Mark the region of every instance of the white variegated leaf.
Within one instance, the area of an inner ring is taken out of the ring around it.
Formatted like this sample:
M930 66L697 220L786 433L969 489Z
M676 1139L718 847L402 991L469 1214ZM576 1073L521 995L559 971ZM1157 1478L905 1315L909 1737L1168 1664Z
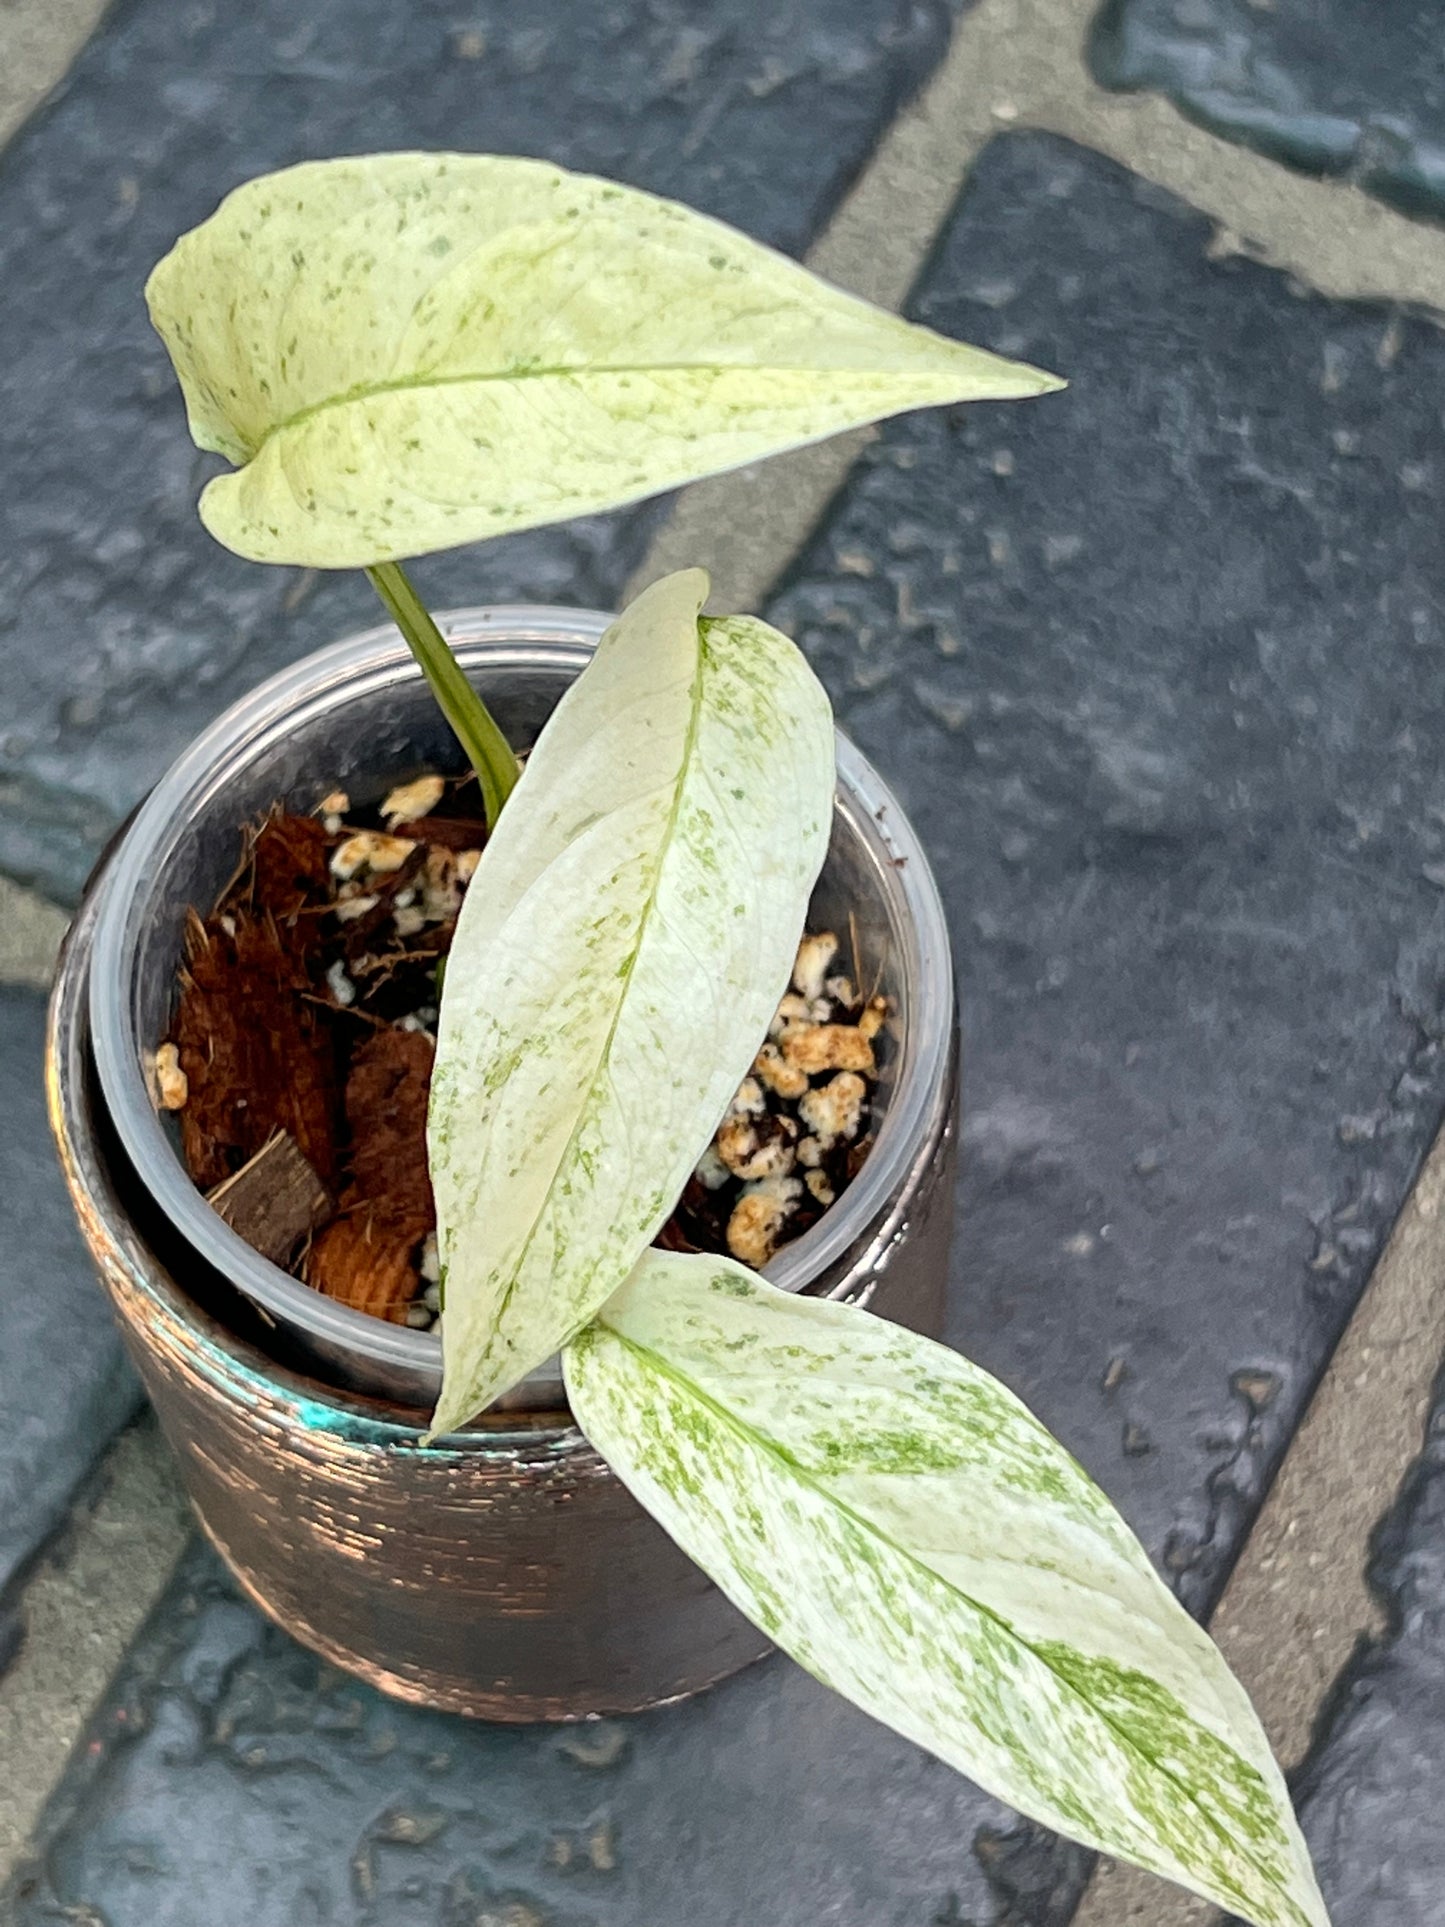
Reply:
M1008 1389L952 1351L846 1305L786 1295L726 1259L646 1252L624 1287L564 1354L568 1393L579 1424L626 1484L730 1598L803 1666L893 1728L949 1761L995 1795L1068 1836L1174 1879L1263 1927L1329 1927L1278 1769L1249 1701L1213 1645L1157 1579L1142 1549L1104 1495Z
M756 618L700 618L708 577L693 569L655 583L615 623L542 732L471 881L446 971L429 1120L429 1149L444 1285L444 1386L434 1429L457 1427L559 1348L620 1284L667 1216L750 1064L788 978L812 886L828 845L836 772L829 702L798 649Z
M842 293L732 229L670 201L534 160L486 155L397 153L309 162L245 183L175 246L150 276L146 299L181 379L194 439L238 465L206 486L200 513L218 540L252 559L325 567L370 565L598 510L907 409L940 403L1034 395L1061 385L1052 377L939 336Z

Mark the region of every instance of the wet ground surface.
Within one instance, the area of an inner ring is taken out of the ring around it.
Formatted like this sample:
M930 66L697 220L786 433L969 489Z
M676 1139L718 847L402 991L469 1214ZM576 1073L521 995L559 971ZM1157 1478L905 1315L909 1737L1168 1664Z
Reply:
M636 1719L557 1729L489 1726L398 1707L321 1665L239 1603L206 1552L186 1564L104 1708L57 1804L73 1808L40 1860L19 1875L0 1916L18 1927L102 1917L109 1927L192 1927L199 1918L267 1927L343 1922L374 1927L567 1927L687 1919L705 1927L770 1919L867 1919L891 1927L994 1919L993 1895L970 1845L981 1822L1006 1830L1010 1818L945 1767L865 1719L782 1659L766 1662L698 1700Z
M951 920L964 1007L966 1129L948 1335L1028 1397L1117 1499L1191 1610L1210 1608L1445 1108L1445 713L1436 672L1445 629L1440 416L1445 340L1424 318L1322 300L1253 261L1221 257L1210 222L1099 157L1044 134L1006 134L988 146L914 294L917 319L1070 376L1063 396L895 423L867 452L767 611L809 649L846 725L895 785L934 859ZM236 179L303 154L410 144L534 151L682 196L795 253L817 232L891 119L944 52L949 10L897 0L800 0L757 21L748 0L624 0L584 17L559 4L219 8L126 0L82 55L63 93L0 158L0 327L12 349L1 435L0 651L19 672L0 732L0 869L69 899L113 821L202 722L273 667L375 616L361 582L246 566L213 546L193 515L203 472L137 296L148 263ZM240 1600L207 1552L186 1560L95 1718L0 1909L6 1924L502 1927L809 1918L913 1927L1063 1927L1087 1864L776 1660L686 1706L575 1733L480 1726L393 1706L308 1657ZM1438 191L1441 75L1427 7L1296 0L1124 0L1103 12L1093 54L1106 83L1160 89L1215 129L1413 207ZM22 1625L7 1594L134 1400L44 1143L37 993L0 993L0 1407L12 1421L0 1446L0 1670ZM1434 1814L1445 1740L1442 1412L1376 1553L1392 1630L1350 1668L1300 1782L1304 1819L1340 1927L1428 1927L1445 1877ZM436 604L520 597L612 604L663 511L656 506L437 559L416 573Z
M1206 1606L1433 1134L1445 1089L1440 1014L1445 868L1445 714L1428 684L1445 623L1445 571L1432 538L1445 479L1417 394L1445 376L1445 341L1427 324L1296 294L1282 276L1243 260L1211 261L1207 221L1090 153L1048 136L1016 135L990 144L911 309L934 326L1069 374L1068 392L1023 406L920 416L889 428L868 455L772 611L823 671L844 726L884 765L932 853L952 918L966 1033L965 1149L953 1335L1018 1386L1117 1495L1192 1607Z
M952 917L966 1035L964 1163L950 1336L1021 1391L1116 1497L1191 1608L1210 1605L1438 1124L1445 1082L1441 1035L1445 714L1428 686L1445 594L1432 538L1442 478L1435 427L1416 402L1445 348L1428 324L1304 296L1255 263L1209 259L1209 223L1093 155L1042 135L994 141L912 306L920 320L1069 374L1070 392L1025 408L917 418L886 431L773 611L822 668L845 726L885 765L932 854Z
M1096 25L1091 52L1096 77L1107 87L1158 90L1208 129L1304 171L1350 180L1410 214L1445 219L1445 37L1435 0L1199 0L1106 0Z

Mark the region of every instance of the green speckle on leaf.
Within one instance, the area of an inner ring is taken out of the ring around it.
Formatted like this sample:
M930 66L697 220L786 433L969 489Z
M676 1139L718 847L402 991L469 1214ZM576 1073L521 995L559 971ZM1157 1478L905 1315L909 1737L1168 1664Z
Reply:
M1254 1714L1215 1649L1171 1597L1108 1500L1008 1390L955 1353L849 1306L782 1293L729 1262L651 1251L564 1358L571 1407L594 1444L696 1562L802 1666L1022 1811L1086 1844L1148 1867L1267 1927L1328 1927L1282 1780Z
M657 582L623 614L541 734L469 888L452 949L440 1023L429 1132L439 1240L452 1285L443 1333L445 1384L436 1424L449 1431L557 1349L620 1284L668 1216L760 1043L789 975L810 891L826 851L835 775L833 727L825 695L799 651L760 621L739 618L735 649L708 650L698 620L707 578L695 570ZM729 772L752 763L766 738L772 780L723 805Z
M602 509L849 427L929 403L1044 392L1051 378L938 336L831 288L743 236L642 193L519 158L408 153L309 162L241 186L159 263L146 286L151 315L177 367L196 439L245 467L206 486L201 514L219 541L252 558L314 567L369 566ZM399 506L383 527L367 514L383 480L396 488ZM289 479L304 472L314 481L314 507L297 498ZM337 458L357 446L375 454L353 475ZM607 298L579 305L575 291L595 283Z

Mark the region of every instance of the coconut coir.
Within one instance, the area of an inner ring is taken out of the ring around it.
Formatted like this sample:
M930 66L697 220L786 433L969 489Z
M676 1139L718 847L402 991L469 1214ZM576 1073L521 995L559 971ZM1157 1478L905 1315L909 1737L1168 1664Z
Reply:
M442 966L486 829L466 808L475 791L424 778L393 796L431 790L425 813L402 821L387 810L354 812L338 793L311 818L274 811L245 835L242 865L207 919L191 913L173 1037L182 1076L178 1108L184 1158L197 1186L211 1194L283 1132L334 1202L324 1224L314 1210L282 1262L328 1296L382 1318L418 1325L431 1323L439 1300L425 1129ZM755 1265L810 1226L853 1178L867 1154L873 1054L888 1008L836 970L837 939L823 932L804 938L792 982L757 1059L658 1242L670 1249L727 1251Z

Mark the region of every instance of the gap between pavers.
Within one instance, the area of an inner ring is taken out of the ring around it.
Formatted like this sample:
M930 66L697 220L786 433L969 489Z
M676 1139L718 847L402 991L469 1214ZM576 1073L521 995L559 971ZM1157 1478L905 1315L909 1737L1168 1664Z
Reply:
M122 1434L109 1454L91 1496L77 1505L69 1523L37 1565L23 1594L25 1633L20 1652L0 1677L0 1888L9 1877L78 1738L121 1659L168 1582L189 1532L189 1517L171 1457L148 1415Z
M108 0L0 0L0 146L8 140L63 76L105 10Z

